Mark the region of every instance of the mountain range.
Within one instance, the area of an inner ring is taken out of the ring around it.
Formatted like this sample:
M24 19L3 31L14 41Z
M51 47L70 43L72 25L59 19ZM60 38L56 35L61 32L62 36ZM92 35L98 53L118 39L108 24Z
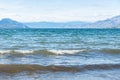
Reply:
M120 15L118 16L113 17L111 18L107 18L109 19L93 22L85 22L79 21L65 22L31 22L23 23L7 18L5 18L0 21L0 28L9 28L7 29L17 28L21 29L22 28L120 28Z
M120 15L118 16L117 16L104 20L93 22L94 23L88 22L75 21L71 22L31 22L25 23L27 26L37 28L120 28Z

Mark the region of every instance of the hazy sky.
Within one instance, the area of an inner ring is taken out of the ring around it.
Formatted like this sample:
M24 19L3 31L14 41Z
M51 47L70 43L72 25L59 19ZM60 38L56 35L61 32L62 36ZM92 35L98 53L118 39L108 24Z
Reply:
M22 22L35 21L92 21L101 20L118 15L120 15L120 0L0 0L0 19L5 18L11 18Z

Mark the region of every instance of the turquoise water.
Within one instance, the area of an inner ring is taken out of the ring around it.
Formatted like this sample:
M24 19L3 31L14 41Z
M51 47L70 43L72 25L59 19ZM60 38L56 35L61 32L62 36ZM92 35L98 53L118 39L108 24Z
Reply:
M1 72L0 77L0 79L9 80L4 78L8 78L11 80L17 80L15 79L22 80L70 80L74 80L70 77L72 77L76 80L119 80L120 78L119 73L120 75L120 29L0 29L0 64L7 64L15 66L13 65L17 64L20 65L25 64L30 66L33 65L38 65L44 67L48 66L47 69L50 66L56 67L55 66L61 67L55 72L51 72L51 70L55 71L54 70L50 68L50 71L46 72L43 74L40 73L35 71L33 74L27 75L27 73L23 71L16 73L12 75L7 75L0 71ZM65 70L61 70L61 68L65 66L69 68L69 67L74 66L75 69L79 68L84 70L81 70L83 71L71 72ZM117 75L112 75L115 74Z
M54 49L76 49L74 50L83 49L101 49L106 48L115 49L119 49L120 41L119 43L120 37L120 30L118 29L25 29L15 30L17 29L12 30L8 30L0 29L0 49L3 50L37 50Z

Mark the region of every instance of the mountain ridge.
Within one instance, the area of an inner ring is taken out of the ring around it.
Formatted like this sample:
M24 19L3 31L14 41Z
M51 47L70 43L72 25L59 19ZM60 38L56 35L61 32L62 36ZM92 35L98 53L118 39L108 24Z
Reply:
M120 28L120 15L116 16L111 18L109 18L105 20L101 20L94 22L90 22L78 21L64 22L32 22L24 23L27 25L31 27L38 28Z
M17 28L21 29L22 28L27 28L29 27L24 24L17 21L13 20L9 18L2 18L4 19L0 20L0 28L10 29Z
M0 28L6 28L10 29L15 28L120 28L120 15L116 16L111 18L109 18L105 20L100 20L95 22L91 22L77 21L63 22L44 22L46 21L38 22L29 22L27 23L23 22L23 23L7 18L3 18L0 22Z

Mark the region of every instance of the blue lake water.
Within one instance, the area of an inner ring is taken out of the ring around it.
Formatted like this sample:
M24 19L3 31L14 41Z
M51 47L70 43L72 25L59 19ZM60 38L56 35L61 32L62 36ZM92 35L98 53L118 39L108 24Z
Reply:
M35 65L41 66L48 70L47 71L47 72L43 70L44 74L36 71L40 71L39 69L31 72L33 72L34 73L28 75L29 70L26 71L22 70L19 72L17 72L12 75L6 74L2 74L5 72L0 71L0 79L9 80L73 80L73 78L76 80L119 80L120 78L120 29L0 29L0 64L5 65L9 65L13 66L17 65L28 68L28 66ZM78 70L74 72L66 69L70 69L68 68ZM25 66L22 65L27 65L27 66L27 67ZM64 70L61 68L65 68Z

